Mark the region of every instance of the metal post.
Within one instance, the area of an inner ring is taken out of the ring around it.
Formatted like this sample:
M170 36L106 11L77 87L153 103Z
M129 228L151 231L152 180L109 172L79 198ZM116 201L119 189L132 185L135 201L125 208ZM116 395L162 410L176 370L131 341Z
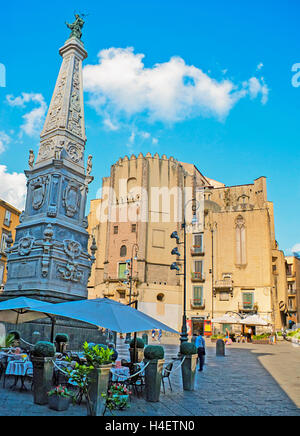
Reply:
M184 269L184 292L183 299L184 297L183 306L183 310L182 327L180 340L182 342L180 343L187 342L188 338L187 329L186 308L186 221L184 216L184 221L182 225L182 227L184 231L184 263L183 261Z

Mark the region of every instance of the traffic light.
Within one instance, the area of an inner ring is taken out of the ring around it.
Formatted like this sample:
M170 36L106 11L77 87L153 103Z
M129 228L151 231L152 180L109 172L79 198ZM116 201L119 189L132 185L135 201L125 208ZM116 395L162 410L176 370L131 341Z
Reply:
M176 239L177 243L179 243L179 237L177 231L174 231L170 236L171 239Z
M171 251L171 255L175 255L180 257L180 254L177 247L176 247Z

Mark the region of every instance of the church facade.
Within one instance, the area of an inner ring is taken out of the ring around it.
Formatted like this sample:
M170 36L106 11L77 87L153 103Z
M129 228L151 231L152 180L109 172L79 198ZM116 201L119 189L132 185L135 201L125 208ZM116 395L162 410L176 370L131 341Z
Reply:
M170 237L175 230L181 243L183 240L182 222L185 215L187 227L186 242L186 303L187 320L190 334L203 329L205 322L229 312L241 315L256 313L278 329L285 325L286 317L281 308L287 301L287 291L284 255L278 248L275 236L273 206L267 199L266 179L262 177L247 185L228 187L205 176L192 164L182 163L171 157L147 154L122 158L112 166L110 176L103 179L103 197L92 201L89 216L89 232L95 237L98 249L89 284L89 298L108 296L126 304L137 299L139 308L148 314L177 329L181 329L183 307L184 303L182 267L177 270L170 270L170 265L176 261L182 266L183 245ZM177 245L180 257L170 254Z

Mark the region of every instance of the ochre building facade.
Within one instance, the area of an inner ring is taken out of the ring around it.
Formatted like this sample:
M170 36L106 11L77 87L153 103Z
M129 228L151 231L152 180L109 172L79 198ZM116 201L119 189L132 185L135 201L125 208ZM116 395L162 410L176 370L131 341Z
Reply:
M19 223L19 219L21 212L17 209L5 201L0 199L0 261L0 286L2 286L6 283L7 275L6 265L7 261L7 256L6 252L7 244L6 242L8 237L11 235L13 241L15 238L15 228Z
M286 324L286 316L280 308L287 303L286 269L284 255L278 248L275 237L273 206L267 199L266 179L262 177L247 185L228 187L205 176L192 164L180 163L175 158L149 154L126 157L112 165L110 176L103 179L102 199L91 200L89 219L89 233L96 238L98 249L89 284L89 298L109 297L126 304L138 299L138 308L148 314L177 329L181 329L184 291L184 279L182 266L178 272L170 269L170 265L177 260L179 265L183 255L183 215L186 218L186 309L190 334L203 329L205 321L233 311L242 315L256 313L269 322L278 330ZM180 245L169 237L174 230L178 233ZM170 254L176 246L181 258Z

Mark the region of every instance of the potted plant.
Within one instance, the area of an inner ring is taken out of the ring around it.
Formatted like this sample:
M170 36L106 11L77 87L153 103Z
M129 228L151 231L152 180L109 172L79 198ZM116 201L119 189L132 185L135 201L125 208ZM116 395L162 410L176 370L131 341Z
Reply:
M83 346L84 356L90 368L92 368L89 375L89 380L88 395L90 399L90 405L88 409L88 414L92 416L101 416L105 409L105 401L103 401L102 394L107 393L110 374L110 372L112 365L112 355L115 352L107 347L105 348L100 345L90 346L86 341Z
M66 387L59 385L53 389L48 392L49 404L49 408L58 411L64 411L68 409L70 403L70 399L73 397L73 393L66 388Z
M69 341L69 337L68 335L63 333L60 333L56 335L55 340L56 351L59 353L65 353L66 351L67 345Z
M138 362L142 362L144 355L144 348L145 344L142 338L136 338L136 349L134 348L135 346L135 339L132 339L130 343L130 349L129 347L130 355L130 360L135 363ZM135 350L135 354L134 356L134 352Z
M32 353L33 373L34 401L35 404L43 405L48 403L48 396L47 394L50 390L52 385L53 371L53 362L55 354L55 348L53 344L49 342L40 341L35 345Z
M109 389L106 395L104 392L101 396L106 399L106 407L111 411L116 410L114 409L122 410L128 407L129 407L129 396L131 393L128 389L127 387L120 383L113 383Z
M195 382L195 376L197 364L197 357L198 359L197 349L194 343L187 342L183 342L180 347L180 353L182 357L183 362L181 368L183 385L183 389L189 391L193 391Z
M20 332L19 332L15 330L16 331L9 331L8 334L9 335L13 337L13 341L12 346L15 347L19 347L20 345L21 336Z
M147 365L145 369L145 382L146 396L146 400L150 402L157 402L159 401L161 385L163 365L165 361L164 360L164 350L162 346L148 345L144 351L144 363Z

